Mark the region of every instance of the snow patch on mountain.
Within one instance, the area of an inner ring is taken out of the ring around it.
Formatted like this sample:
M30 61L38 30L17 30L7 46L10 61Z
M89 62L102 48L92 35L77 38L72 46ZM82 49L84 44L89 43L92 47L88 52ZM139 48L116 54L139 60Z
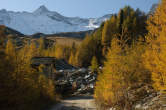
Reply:
M37 33L52 34L63 32L74 32L83 31L92 30L99 27L102 22L110 18L111 16L111 14L109 14L99 18L88 18L70 17L66 17L54 11L52 11L48 10L45 6L40 6L38 9L31 13L29 12L20 12L6 11L5 9L1 10L0 11L0 25L5 25L16 30L21 32L24 34L29 35Z

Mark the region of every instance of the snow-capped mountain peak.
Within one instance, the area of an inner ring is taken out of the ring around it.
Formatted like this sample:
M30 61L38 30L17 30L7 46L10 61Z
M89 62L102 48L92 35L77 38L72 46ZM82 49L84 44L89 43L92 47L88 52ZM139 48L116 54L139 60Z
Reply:
M41 6L36 10L32 13L39 14L46 13L50 11L46 8L47 7L43 5Z
M0 25L6 25L6 26L14 29L24 34L29 35L37 33L52 34L53 34L61 32L74 32L83 31L92 30L100 26L101 23L107 19L111 18L111 14L98 18L88 18L70 17L66 17L54 11L50 11L43 5L41 6L33 12L32 13L28 12L17 12L2 10L0 10Z
M0 9L0 12L4 12L3 13L7 12L6 9L2 9L1 11Z

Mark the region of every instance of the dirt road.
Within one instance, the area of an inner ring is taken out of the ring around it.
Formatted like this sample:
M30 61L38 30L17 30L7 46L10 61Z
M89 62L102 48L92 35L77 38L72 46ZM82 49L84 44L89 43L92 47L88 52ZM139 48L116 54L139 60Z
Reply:
M96 109L93 97L91 96L74 96L76 97L72 97L61 101L62 102L54 106L51 110L96 110Z

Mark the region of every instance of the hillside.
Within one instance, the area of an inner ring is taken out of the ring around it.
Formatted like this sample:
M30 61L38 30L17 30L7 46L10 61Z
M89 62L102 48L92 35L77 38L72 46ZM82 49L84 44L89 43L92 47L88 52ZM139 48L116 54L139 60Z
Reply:
M65 45L69 45L69 46L73 44L73 43L80 44L84 38L86 34L89 34L93 32L94 31L87 31L77 32L61 33L48 35L46 34L39 33L29 36L23 34L15 30L10 28L3 25L1 25L0 27L1 35L2 33L1 38L2 38L6 40L10 38L14 40L18 46L20 46L27 42L28 41L33 41L37 40L42 37L44 37L46 41L46 42L50 42Z
M11 28L7 27L3 25L0 25L0 30L4 32L5 35L11 35L15 36L24 37L25 35Z

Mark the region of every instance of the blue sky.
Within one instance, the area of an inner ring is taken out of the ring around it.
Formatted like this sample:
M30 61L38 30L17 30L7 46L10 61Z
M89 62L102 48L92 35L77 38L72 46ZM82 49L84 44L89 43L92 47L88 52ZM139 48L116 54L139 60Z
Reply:
M153 3L157 3L160 1L158 0L0 0L0 9L5 9L15 11L27 11L31 12L37 9L39 6L44 5L50 10L59 12L60 13L63 15L73 17L77 16L86 18L89 17L99 17L105 15L105 14L116 13L118 12L120 8L124 7L125 5L129 5L134 8L139 8L144 11L147 12L148 12Z

